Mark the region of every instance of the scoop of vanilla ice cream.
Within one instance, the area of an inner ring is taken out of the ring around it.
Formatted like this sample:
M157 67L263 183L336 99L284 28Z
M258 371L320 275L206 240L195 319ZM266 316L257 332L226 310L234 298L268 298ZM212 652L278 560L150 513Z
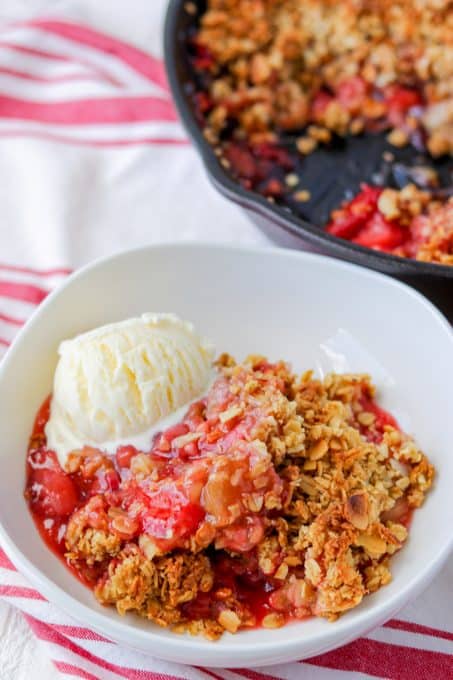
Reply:
M64 467L69 452L84 446L92 446L113 453L120 444L133 444L138 448L149 446L150 433L157 422L203 393L210 382L214 349L211 344L197 335L192 325L171 314L144 314L140 317L101 327L60 343L59 360L55 374L50 414L46 429L48 447L56 452L60 463Z

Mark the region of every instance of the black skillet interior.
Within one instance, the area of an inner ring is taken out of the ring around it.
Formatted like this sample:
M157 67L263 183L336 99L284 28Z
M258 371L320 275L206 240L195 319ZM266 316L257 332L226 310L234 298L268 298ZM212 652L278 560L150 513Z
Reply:
M375 135L370 134L336 141L331 148L321 148L305 158L298 157L295 170L300 179L300 187L309 191L311 195L310 201L302 204L295 201L287 206L270 203L257 193L243 189L221 165L212 148L205 139L195 114L193 94L201 87L191 63L190 39L206 6L205 0L170 0L165 29L165 59L172 93L183 123L202 157L209 176L219 191L248 210L256 221L267 222L273 233L284 232L293 240L307 243L316 249L409 280L412 285L420 284L429 295L431 284L440 286L445 299L452 297L453 267L424 263L380 253L334 237L324 231L319 225L325 224L331 210L358 191L362 182L377 183L393 186L400 186L405 183L408 168L421 163L435 168L444 186L452 185L453 164L451 159L433 160L413 147L396 149L387 143L385 134ZM295 137L288 136L283 141L289 150L293 147Z

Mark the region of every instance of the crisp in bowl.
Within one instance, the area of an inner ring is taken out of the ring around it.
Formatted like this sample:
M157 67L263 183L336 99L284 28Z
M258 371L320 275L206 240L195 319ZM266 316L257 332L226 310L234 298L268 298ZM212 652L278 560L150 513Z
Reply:
M453 507L451 500L453 474L451 405L453 401L453 333L448 323L428 301L406 286L383 275L322 256L275 249L249 249L190 244L147 247L97 261L74 274L43 303L19 335L0 366L0 431L2 436L0 490L0 542L16 566L45 597L76 620L111 639L135 649L174 662L222 667L262 666L307 658L347 643L389 619L433 580L448 556L452 543ZM45 545L35 527L23 495L27 446L36 412L51 389L60 341L103 324L139 315L144 311L172 312L192 321L200 332L213 340L219 352L227 351L241 361L246 355L259 352L274 360L283 358L298 372L311 368L327 370L331 361L371 375L377 384L379 404L393 413L434 463L437 472L434 485L421 509L414 514L407 543L391 560L392 581L333 623L313 618L274 629L257 629L224 635L217 643L187 635L177 635L132 615L121 618L113 608L104 608ZM340 348L338 338L349 338Z

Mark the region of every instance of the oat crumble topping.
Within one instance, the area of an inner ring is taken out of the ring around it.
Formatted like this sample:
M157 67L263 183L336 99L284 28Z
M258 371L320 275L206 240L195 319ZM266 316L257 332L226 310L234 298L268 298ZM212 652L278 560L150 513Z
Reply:
M437 199L430 191L421 190L413 184L408 184L402 189L380 188L363 185L361 191L351 201L347 201L332 213L330 222L326 227L328 232L356 243L404 257L410 257L420 261L453 266L453 198L441 200Z
M81 499L70 513L61 547L72 570L90 584L100 603L115 606L120 614L131 612L177 632L201 633L211 639L249 627L277 628L289 620L317 616L333 621L391 580L391 557L407 540L411 512L422 504L435 476L433 467L411 438L400 431L394 419L375 404L373 386L368 375L330 375L321 381L308 372L298 378L285 362L269 363L264 357L252 356L240 365L226 354L217 361L219 376L204 400L193 404L182 422L157 436L149 453L122 446L114 459L91 448L72 453L63 482L77 483ZM29 451L30 476L26 494L32 508L50 518L55 514L33 485L34 471L53 463L45 449L45 436L33 435Z
M195 68L208 76L209 89L203 103L206 137L214 144L225 129L234 125L233 137L255 143L277 140L278 131L298 131L313 123L300 143L301 153L309 153L320 143L329 142L331 134L358 134L365 129L391 129L395 146L407 144L415 132L423 130L430 153L435 157L453 152L453 5L451 0L349 0L340 3L329 0L209 0L195 39Z

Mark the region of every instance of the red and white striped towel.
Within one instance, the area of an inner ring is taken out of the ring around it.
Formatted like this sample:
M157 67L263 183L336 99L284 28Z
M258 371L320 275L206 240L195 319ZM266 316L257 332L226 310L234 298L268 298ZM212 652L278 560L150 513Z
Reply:
M189 238L255 243L265 240L236 210L211 190L178 122L170 100L161 59L78 23L48 18L12 24L0 28L0 193L3 204L0 230L0 358L35 307L73 268L97 256L142 243ZM453 677L453 612L448 605L453 574L452 561L426 593L401 613L400 617L350 645L307 661L265 669L225 670L176 666L133 652L103 638L57 611L17 571L0 549L0 598L22 611L29 625L62 676L92 679L132 678L139 680L206 680L213 678L228 680L323 679L345 677L345 673L359 677L383 677L397 680ZM166 0L154 0L148 14L158 32Z
M0 30L0 138L22 135L94 145L157 144L185 144L186 140L170 98L162 61L125 43L76 24L50 19L38 19L9 25Z

